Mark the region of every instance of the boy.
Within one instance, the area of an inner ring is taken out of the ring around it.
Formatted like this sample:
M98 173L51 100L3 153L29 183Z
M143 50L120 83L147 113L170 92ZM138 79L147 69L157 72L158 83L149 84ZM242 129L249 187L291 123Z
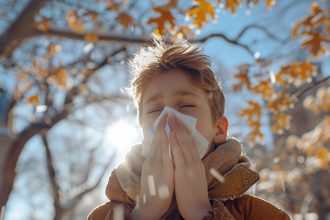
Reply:
M210 62L207 56L201 54L201 51L186 42L166 44L160 40L154 40L154 46L143 49L132 59L131 66L135 72L135 77L131 84L132 94L138 110L138 119L144 135L145 139L150 138L150 130L153 135L149 144L149 149L142 156L143 146L139 145L133 147L122 164L117 167L111 174L106 192L110 202L98 207L89 215L88 220L114 219L122 213L125 219L172 219L289 219L288 215L268 202L253 196L244 193L258 180L258 175L249 169L249 159L243 155L240 143L232 138L227 138L228 121L224 115L224 95L210 67ZM195 126L196 130L183 121L180 115L187 116L197 119ZM194 133L201 135L207 144L205 151L201 154L198 139Z

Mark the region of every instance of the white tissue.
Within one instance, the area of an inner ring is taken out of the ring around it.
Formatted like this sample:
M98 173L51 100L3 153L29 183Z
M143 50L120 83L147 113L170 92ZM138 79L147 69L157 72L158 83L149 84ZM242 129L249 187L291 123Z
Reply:
M205 137L199 132L196 128L197 119L191 116L184 114L181 113L170 107L165 107L161 113L157 118L153 124L151 126L146 132L144 138L142 142L142 153L141 151L142 156L146 157L147 156L150 149L150 146L155 133L157 127L163 115L167 113L169 115L167 116L174 115L181 120L190 131L196 143L200 157L201 158L204 156L207 150L209 144ZM168 123L167 121L165 128L166 133L169 134L170 130L170 128Z

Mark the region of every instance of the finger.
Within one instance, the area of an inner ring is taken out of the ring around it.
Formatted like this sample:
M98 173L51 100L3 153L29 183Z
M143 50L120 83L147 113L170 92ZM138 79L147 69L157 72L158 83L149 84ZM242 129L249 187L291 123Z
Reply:
M185 159L186 164L189 164L194 163L194 157L192 151L191 153L192 148L194 148L193 144L192 137L189 131L181 121L175 117L170 117L170 122L173 127L173 130L179 147L182 152L183 156Z
M175 168L178 169L182 168L181 169L185 167L185 160L182 153L180 148L178 144L175 136L173 131L172 130L169 134L169 141L172 152L172 156Z
M161 144L161 139L163 134L162 134L164 130L167 120L167 114L164 114L159 123L156 130L155 134L151 143L150 151L148 155L148 159L153 158L159 153Z

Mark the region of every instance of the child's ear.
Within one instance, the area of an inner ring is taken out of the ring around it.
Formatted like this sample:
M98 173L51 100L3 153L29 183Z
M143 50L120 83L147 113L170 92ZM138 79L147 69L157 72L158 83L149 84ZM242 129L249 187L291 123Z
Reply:
M228 125L228 121L226 117L225 116L221 116L217 121L215 127L216 134L215 135L213 142L215 144L221 144L225 142L227 135Z

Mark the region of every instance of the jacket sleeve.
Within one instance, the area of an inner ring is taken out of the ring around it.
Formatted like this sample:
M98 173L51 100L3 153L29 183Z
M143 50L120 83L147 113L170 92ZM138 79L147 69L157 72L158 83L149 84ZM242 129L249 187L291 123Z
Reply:
M225 206L222 201L218 200L213 200L213 203L212 208L202 220L235 220L235 219L228 210Z
M249 195L243 195L243 196L237 199L230 201L226 202L225 205L232 215L237 219L243 218L246 219L271 219L286 220L290 220L290 218L288 214L284 211L278 208L271 203L267 201L257 197Z

